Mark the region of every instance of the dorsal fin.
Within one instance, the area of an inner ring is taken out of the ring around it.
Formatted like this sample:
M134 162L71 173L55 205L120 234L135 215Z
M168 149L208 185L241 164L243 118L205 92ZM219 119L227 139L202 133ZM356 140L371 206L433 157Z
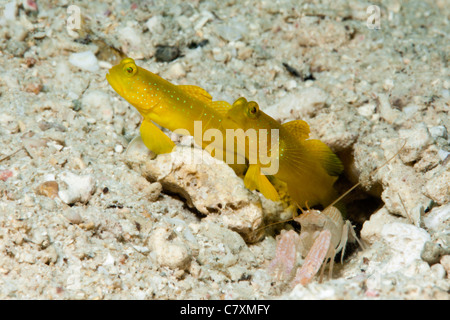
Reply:
M192 85L178 85L179 90L180 89L186 93L204 102L208 103L212 101L212 97L207 91L200 87Z
M282 124L282 127L288 131L290 135L294 137L299 141L303 141L309 138L310 129L308 124L305 121L301 120L294 120L289 122Z
M209 103L208 106L216 111L223 116L226 116L228 112L231 108L232 107L228 102L224 101L213 101Z

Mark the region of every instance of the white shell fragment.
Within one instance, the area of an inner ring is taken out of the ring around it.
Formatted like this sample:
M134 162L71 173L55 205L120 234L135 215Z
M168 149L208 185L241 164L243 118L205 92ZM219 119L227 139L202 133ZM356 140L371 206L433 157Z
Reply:
M85 51L83 52L75 53L71 54L69 58L69 62L74 66L86 71L95 72L99 70L99 66L98 61L95 55L92 51Z
M68 204L72 204L76 202L87 203L90 199L92 195L95 191L95 182L92 176L88 175L81 176L74 174L70 172L65 172L59 175L60 180L66 183L67 188L58 192L58 195L62 201Z

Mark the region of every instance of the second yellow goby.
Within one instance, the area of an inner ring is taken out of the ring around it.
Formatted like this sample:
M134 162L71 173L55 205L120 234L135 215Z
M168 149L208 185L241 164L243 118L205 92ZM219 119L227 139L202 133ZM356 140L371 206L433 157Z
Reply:
M309 139L310 127L304 120L296 120L281 124L259 109L259 105L253 101L248 102L245 98L239 98L234 103L224 119L224 126L231 128L240 128L245 131L252 130L257 131L257 136L250 143L263 143L267 144L264 149L268 151L272 161L278 161L278 170L273 176L287 184L288 192L291 198L299 207L320 204L325 207L337 198L337 194L333 187L338 175L342 172L343 166L338 157L333 153L329 147L319 140ZM277 195L276 190L265 177L264 172L267 167L261 163L261 154L256 154L254 163L250 164L244 179L245 186L251 190L258 189L269 199L276 199ZM269 134L271 130L277 130L278 136L274 145ZM247 159L252 157L247 144L246 149L236 151L244 154Z

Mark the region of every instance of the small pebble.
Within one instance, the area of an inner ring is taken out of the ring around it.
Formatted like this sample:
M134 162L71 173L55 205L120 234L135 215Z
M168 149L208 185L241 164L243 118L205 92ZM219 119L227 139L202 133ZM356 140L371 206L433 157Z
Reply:
M204 39L198 42L194 41L190 43L189 42L188 48L191 49L195 49L199 47L203 47L209 43L209 40L208 39Z
M59 175L59 177L61 180L67 184L67 189L59 191L58 195L62 201L68 204L72 204L76 202L87 203L95 191L95 182L92 176L88 175L82 176L76 175L70 172L65 172Z
M420 107L414 104L410 104L412 105L408 105L404 107L403 107L402 111L405 115L407 119L411 118L419 112L420 108Z
M13 176L13 172L10 170L6 169L4 170L0 170L0 179L1 181L5 181L12 177Z
M148 242L151 250L156 253L156 259L158 264L163 267L168 267L172 269L176 269L185 270L189 269L192 259L189 248L169 230L163 227L159 227L152 231Z
M162 191L162 187L161 183L157 182L155 182L151 184L146 188L143 191L146 193L148 201L152 202L157 200L159 197Z
M95 72L99 70L99 66L98 61L95 55L92 51L84 51L86 52L74 53L69 56L69 62L76 67L86 71Z
M166 75L168 76L166 77L173 79L177 79L182 78L186 76L186 72L182 64L180 63L174 63L168 70Z
M196 23L194 27L194 30L198 31L203 28L203 27L207 22L212 20L215 18L213 14L211 12L207 11L202 11L202 15L198 21Z
M450 156L450 152L440 149L439 151L438 149L438 155L441 161L445 162ZM443 165L445 165L444 163Z
M66 132L67 130L67 128L63 125L58 123L50 122L43 120L39 122L38 123L38 127L43 131L45 131L53 128L54 129L57 131L62 132Z
M156 47L156 51L155 55L156 61L161 62L169 62L175 60L180 55L180 51L178 47L172 46L159 45Z
M25 86L24 91L38 95L36 94L40 93L43 87L43 85L39 83L30 83Z
M447 274L447 278L450 278L450 255L446 255L441 258L440 263L444 268Z
M383 118L390 124L392 124L399 116L400 118L400 111L393 108L392 107L386 94L379 94L378 99L379 103L379 107L378 108L382 118Z
M434 139L441 137L442 138L447 139L448 135L448 134L447 130L445 126L441 125L442 126L435 126L430 128L429 131L431 135Z
M18 11L18 5L15 0L10 2L4 5L3 15L6 20L9 21L14 21L16 18Z
M282 64L289 73L290 74L295 77L299 77L299 78L301 77L301 73L297 70L288 64L286 63L282 63Z
M144 44L145 40L141 29L128 24L127 26L116 31L118 35L119 40L122 44L122 51L129 56L131 56L135 59L143 59L145 55L145 48Z
M246 25L235 19L233 19L226 25L219 25L216 27L216 31L219 36L228 41L237 41L243 38L243 36L247 34L248 32Z
M434 208L424 216L423 221L427 229L434 232L438 232L447 228L450 223L450 204L449 204Z
M114 265L115 261L114 257L108 252L107 256L103 264L103 266L107 266L112 265L110 266Z
M374 104L367 104L363 105L357 109L359 114L366 117L370 117L374 114L376 109L376 105Z
M432 265L430 269L430 272L432 276L436 279L444 279L446 274L446 270L445 269L441 264L437 263L433 265Z
M444 252L443 248L438 244L430 241L427 241L424 246L421 256L422 259L427 262L431 265L435 264L439 262L441 256Z
M163 18L162 16L157 15L152 17L146 22L146 25L148 29L151 33L160 34L164 31Z
M108 69L112 68L113 65L110 63L106 61L99 61L98 64L99 62L99 67L100 67L104 69Z
M41 184L40 184L37 190L37 194L42 195L48 197L52 199L56 198L58 195L59 187L57 182L55 181L47 181Z
M83 221L81 216L77 209L73 209L75 208L71 208L65 212L64 215L69 222L73 224L79 224Z
M443 205L450 202L450 171L443 168L435 174L435 176L428 180L424 188L424 194L426 195L434 201L439 205Z
M41 227L37 227L36 229L33 229L32 234L31 240L34 244L38 245L43 249L47 248L50 244L51 243L50 240L48 233L48 232L45 228Z
M387 91L391 91L393 89L394 85L394 81L391 79L387 79L384 81L383 88Z
M38 11L38 7L36 1L32 0L22 0L22 5L26 12L27 11L34 11L34 12Z
M420 156L422 151L432 142L430 134L425 123L421 122L416 124L410 129L403 129L399 130L399 137L406 140L406 144L403 150L400 154L401 159L406 163L409 163L417 160Z
M36 59L32 57L28 57L27 59L26 57L25 63L28 68L32 68L36 63L37 61Z

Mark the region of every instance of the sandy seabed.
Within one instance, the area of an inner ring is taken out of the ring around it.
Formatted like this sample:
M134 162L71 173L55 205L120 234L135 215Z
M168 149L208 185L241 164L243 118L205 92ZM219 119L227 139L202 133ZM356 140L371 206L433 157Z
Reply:
M450 151L448 130L450 126L449 9L447 1L288 1L23 1L0 1L0 299L450 299ZM242 182L227 165L211 158L200 167L184 167L182 147L172 157L149 159L144 148L126 149L138 133L142 116L110 87L104 76L110 67L120 61L119 50L136 60L139 65L174 83L199 85L216 99L231 102L242 96L257 101L262 109L280 122L302 119L309 123L312 137L322 140L343 160L346 170L338 185L341 192L360 180L364 186L348 197L348 215L366 247L352 249L342 265L337 263L332 277L291 288L289 280L279 280L266 270L275 253L277 231L290 225L265 230L266 236L259 238L255 232L263 223L289 218L292 213L287 204L273 203L244 188ZM399 155L371 176L371 172L396 153L406 143Z

